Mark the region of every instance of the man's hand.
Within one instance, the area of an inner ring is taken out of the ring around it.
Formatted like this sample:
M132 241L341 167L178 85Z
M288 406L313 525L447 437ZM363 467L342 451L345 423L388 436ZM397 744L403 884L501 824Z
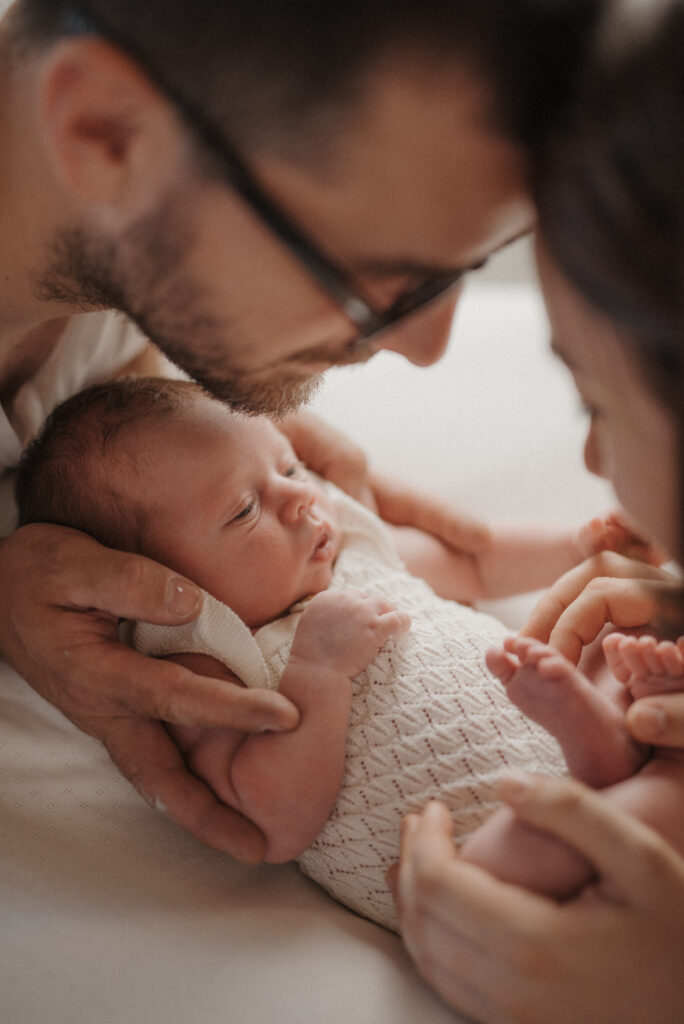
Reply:
M77 727L102 741L116 765L148 802L169 814L171 818L202 842L247 862L258 862L264 854L264 839L251 823L219 802L211 791L191 775L161 722L189 725L224 726L250 731L293 729L298 724L298 711L279 693L244 688L194 674L179 665L143 657L118 641L118 622L121 617L173 626L193 619L201 607L201 594L194 585L149 559L106 549L84 534L60 527L37 524L22 528L0 542L0 649L4 657L42 696L61 710Z

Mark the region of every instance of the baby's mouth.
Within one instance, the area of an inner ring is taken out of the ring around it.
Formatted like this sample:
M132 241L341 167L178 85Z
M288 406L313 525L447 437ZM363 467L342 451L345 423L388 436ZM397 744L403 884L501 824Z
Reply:
M315 561L325 562L331 560L335 554L334 533L328 523L323 523L320 535L316 539L311 558Z

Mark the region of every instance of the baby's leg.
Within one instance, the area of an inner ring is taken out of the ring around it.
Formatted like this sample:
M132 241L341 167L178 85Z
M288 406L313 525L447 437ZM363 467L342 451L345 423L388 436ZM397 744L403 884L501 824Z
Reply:
M509 808L501 808L467 839L460 852L464 859L483 867L501 879L558 899L566 899L576 894L594 875L593 867L569 846L549 835L527 826L516 819ZM602 796L653 828L680 851L684 851L684 760L680 754L657 752L636 775L604 790Z
M627 778L640 768L647 758L647 749L635 743L624 725L624 710L598 690L573 664L551 647L531 638L516 636L505 639L503 648L495 648L487 654L488 667L503 683L511 700L529 717L549 731L559 741L570 771L575 777L596 788L601 788Z
M684 637L675 642L661 641L650 635L637 636L613 633L604 639L603 646L608 664L614 674L628 689L634 699L668 692L684 690Z

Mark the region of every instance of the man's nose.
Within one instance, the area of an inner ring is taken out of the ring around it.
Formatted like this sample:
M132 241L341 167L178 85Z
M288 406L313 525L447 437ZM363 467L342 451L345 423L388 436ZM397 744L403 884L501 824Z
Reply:
M452 328L455 311L462 291L458 289L409 316L396 327L389 329L378 337L373 347L396 352L402 355L415 365L422 366L431 365L440 359L447 346Z

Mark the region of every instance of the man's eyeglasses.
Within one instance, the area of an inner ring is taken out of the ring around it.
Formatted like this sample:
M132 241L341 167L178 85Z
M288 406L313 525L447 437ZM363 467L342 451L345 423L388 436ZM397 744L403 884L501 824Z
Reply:
M133 59L172 104L203 147L208 150L224 169L231 186L308 271L317 282L340 307L356 329L356 333L349 343L349 349L359 345L417 311L454 288L473 267L442 275L432 276L402 294L386 309L380 309L363 295L345 270L327 256L265 192L256 180L246 163L210 118L189 98L170 85L135 45L97 19L74 8L65 15L64 28L69 35L97 35L108 39Z

